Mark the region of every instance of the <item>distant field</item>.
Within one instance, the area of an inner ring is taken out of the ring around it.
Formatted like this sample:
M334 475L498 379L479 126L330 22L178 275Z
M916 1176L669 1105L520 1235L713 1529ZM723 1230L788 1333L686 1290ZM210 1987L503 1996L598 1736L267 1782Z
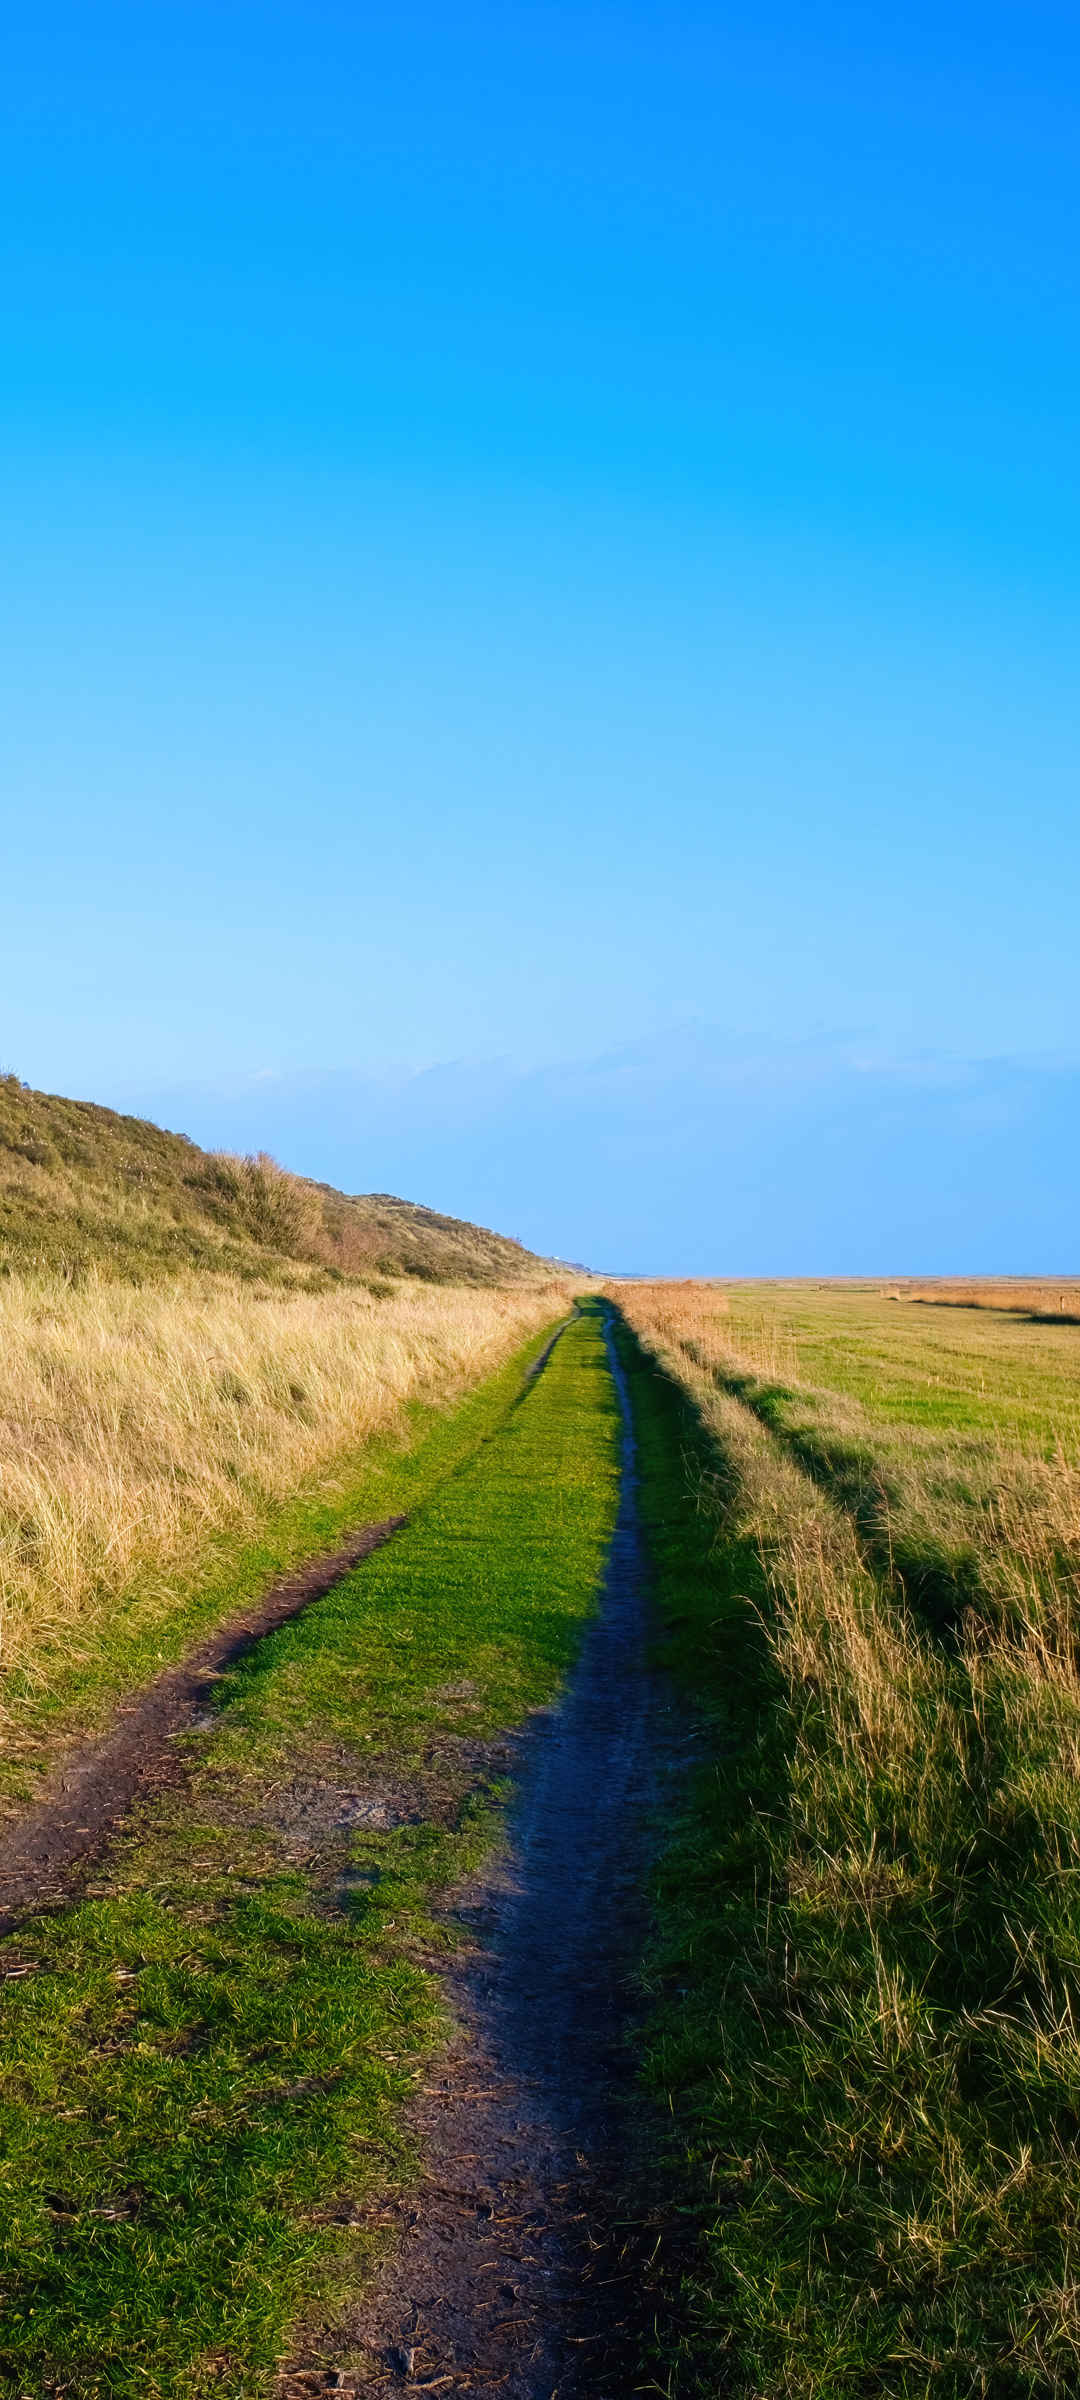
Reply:
M693 1303L709 1323L725 1318L729 1341L752 1366L851 1396L879 1420L978 1435L1053 1457L1063 1448L1071 1459L1080 1458L1080 1322L1039 1320L1018 1309L1015 1286L979 1286L978 1304L943 1303L958 1287L935 1287L932 1306L922 1304L927 1287L916 1287L896 1301L887 1296L902 1286L793 1282L684 1287L700 1295ZM990 1291L1001 1291L1002 1305L992 1306Z
M673 1659L701 1728L703 1771L661 1873L650 2074L679 2129L707 2228L662 2387L669 2395L724 2390L805 2400L855 2393L1021 2400L1080 2389L1080 1887L1080 1326L1030 1321L1011 1307L925 1307L865 1285L620 1285L619 1308L672 1384L693 1521L644 1448L659 1580Z
M988 1279L935 1279L929 1282L904 1279L896 1285L883 1287L889 1296L895 1291L897 1296L923 1304L991 1309L1052 1320L1080 1321L1080 1280L1071 1278L1036 1281L1014 1278Z

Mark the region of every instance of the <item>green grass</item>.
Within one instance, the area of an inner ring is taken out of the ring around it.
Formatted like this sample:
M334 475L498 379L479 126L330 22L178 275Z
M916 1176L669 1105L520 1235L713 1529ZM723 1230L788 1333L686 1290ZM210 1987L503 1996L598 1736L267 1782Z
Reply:
M492 1837L498 1798L476 1745L550 1697L571 1664L597 1591L617 1499L618 1423L598 1312L588 1307L563 1336L542 1375L510 1406L509 1371L416 1450L410 1529L229 1674L212 1729L192 1739L192 1788L148 1811L87 1902L0 1945L0 1969L32 1959L34 1971L3 1986L0 2389L83 2400L239 2400L267 2394L299 2315L327 2309L371 2240L345 2223L356 2203L385 2193L407 2169L400 2108L439 2030L438 1988L427 1961L450 1936L431 1912L432 1895L478 1858ZM395 1790L414 1773L430 1807L422 1822L349 1829L338 1795Z
M105 1729L120 1698L181 1658L198 1640L310 1558L335 1548L352 1528L411 1511L500 1427L514 1405L524 1372L554 1328L529 1340L496 1375L455 1407L417 1402L406 1405L402 1424L336 1461L332 1472L265 1513L257 1538L230 1528L206 1536L193 1554L188 1584L175 1580L168 1613L146 1612L142 1591L132 1590L96 1623L93 1647L62 1664L50 1656L47 1670L10 1670L3 1691L9 1719L0 1766L0 1810L23 1806L53 1767L60 1751Z
M1071 1459L1080 1460L1080 1324L1038 1324L987 1309L937 1308L883 1298L879 1288L775 1283L729 1286L732 1332L735 1340L780 1332L795 1341L798 1384L832 1390L858 1402L875 1421L1015 1443L1039 1455L1053 1457L1062 1446Z
M1080 1714L1072 1592L1076 1573L1064 1544L1052 1576L1028 1517L995 1519L996 1549L972 1541L975 1581L967 1612L943 1626L917 1588L909 1592L847 1483L785 1436L814 1423L827 1349L838 1340L831 1300L822 1294L812 1391L724 1368L725 1320L712 1322L712 1366L692 1357L692 1297L678 1296L679 1349L663 1323L662 1288L639 1305L671 1374L626 1339L668 1663L695 1714L701 1763L659 1867L645 2069L671 2123L669 2224L654 2344L641 2384L674 2400L1066 2400L1080 2385ZM845 1294L850 1359L832 1349L832 1375L880 1483L910 1450L909 1530L944 1505L942 1436L913 1434L900 1400L874 1433L856 1309ZM964 1485L972 1465L958 1434L943 1554L953 1557L964 1506L977 1518L981 1491ZM1027 1575L1026 1615L1000 1603Z
M722 2125L723 2101L734 2105L739 2064L730 2003L755 1942L761 1895L769 1874L762 1811L782 1798L784 1778L781 1690L763 1631L769 1591L753 1538L730 1533L718 1542L713 1516L693 1503L696 1485L715 1482L721 1463L690 1400L619 1324L615 1333L628 1382L637 1448L640 1505L659 1621L658 1663L684 1697L694 1734L695 1758L653 1880L654 1932L644 1967L643 2086L672 2133L660 2174L661 2235L653 2266L656 2288L637 2390L710 2400L735 2384L739 2338L737 2287L725 2256L725 2229L745 2172L732 2117Z
M867 1559L892 1593L937 1635L952 1639L965 1621L980 1617L989 1628L1035 1626L1059 1648L1071 1648L1074 1609L1080 1601L1080 1483L1078 1479L1080 1326L1048 1326L985 1310L924 1309L837 1287L742 1287L733 1292L730 1320L715 1316L697 1355L721 1387L751 1409L783 1448L850 1518ZM761 1366L771 1346L784 1361L779 1377Z

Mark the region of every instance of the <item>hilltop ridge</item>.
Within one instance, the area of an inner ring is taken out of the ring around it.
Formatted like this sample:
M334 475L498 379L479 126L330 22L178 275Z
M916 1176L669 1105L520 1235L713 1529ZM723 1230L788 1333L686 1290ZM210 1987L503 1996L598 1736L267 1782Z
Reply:
M547 1264L512 1239L386 1193L353 1195L285 1170L266 1154L246 1158L205 1151L185 1136L99 1105L33 1090L11 1073L0 1076L0 1272L44 1266L78 1279L90 1270L134 1281L193 1268L288 1281L391 1275L470 1284L516 1283L547 1271Z

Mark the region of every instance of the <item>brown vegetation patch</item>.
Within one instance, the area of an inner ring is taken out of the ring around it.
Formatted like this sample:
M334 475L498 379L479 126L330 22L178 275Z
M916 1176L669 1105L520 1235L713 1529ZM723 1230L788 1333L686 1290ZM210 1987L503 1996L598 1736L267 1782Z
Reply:
M990 1310L1031 1317L1044 1322L1080 1323L1080 1280L1062 1279L1038 1281L1004 1278L918 1282L898 1281L887 1287L884 1297L929 1305Z

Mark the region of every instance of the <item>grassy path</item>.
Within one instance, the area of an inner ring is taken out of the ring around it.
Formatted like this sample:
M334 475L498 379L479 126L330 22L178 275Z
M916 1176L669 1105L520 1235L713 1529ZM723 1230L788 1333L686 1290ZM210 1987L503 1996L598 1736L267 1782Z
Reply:
M423 2181L400 2216L398 2240L356 2325L374 2362L412 2354L416 2378L477 2400L624 2400L637 2381L642 2343L641 2268L657 2239L641 2208L659 2128L637 2085L640 1964L648 1923L646 1889L674 1744L669 1685L652 1671L653 1624L639 1508L636 1460L623 1371L609 1336L608 1357L621 1409L619 1507L598 1601L560 1705L535 1717L515 1746L513 1799L504 1843L449 1904L469 1938L446 1981L456 2029L453 2044L436 2062L411 2110L423 2156ZM323 2386L289 2382L296 2399Z
M539 1377L523 1388L520 1361L430 1432L399 1471L394 1501L412 1512L402 1536L239 1664L223 1682L212 1720L191 1737L190 1785L144 1811L81 1906L27 1926L0 1948L5 2029L0 2099L0 2390L83 2400L194 2400L209 2392L249 2400L270 2391L299 2319L326 2319L366 2257L379 2201L410 2170L400 2109L444 2023L434 1964L451 1935L430 1904L489 1848L498 1820L505 1731L550 1697L573 1665L598 1589L618 1499L618 1412L597 1311L589 1310L565 1332Z

